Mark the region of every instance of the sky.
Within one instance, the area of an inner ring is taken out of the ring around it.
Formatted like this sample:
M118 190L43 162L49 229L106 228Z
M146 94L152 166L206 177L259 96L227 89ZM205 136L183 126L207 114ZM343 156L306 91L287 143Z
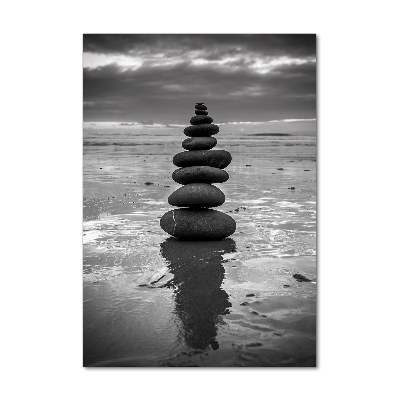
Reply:
M215 123L275 121L286 120L290 123L316 119L316 35L224 34L130 34L84 34L83 40L83 121L103 121L136 122L148 124L187 124L194 113L195 102L204 102Z

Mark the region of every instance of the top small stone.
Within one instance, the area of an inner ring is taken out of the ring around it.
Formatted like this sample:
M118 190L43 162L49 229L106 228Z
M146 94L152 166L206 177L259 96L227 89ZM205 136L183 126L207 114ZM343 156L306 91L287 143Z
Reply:
M195 104L200 105L204 105L204 102L198 102Z

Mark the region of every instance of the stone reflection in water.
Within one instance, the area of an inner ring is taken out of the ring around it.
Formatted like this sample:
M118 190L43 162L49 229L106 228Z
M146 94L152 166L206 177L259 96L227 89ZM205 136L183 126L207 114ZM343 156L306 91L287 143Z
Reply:
M175 313L178 318L180 336L190 348L204 350L210 345L215 351L219 346L216 340L218 325L223 324L222 316L229 313L229 309L232 305L229 301L229 296L221 287L225 274L225 270L223 266L223 254L236 251L235 241L229 238L219 241L183 241L173 238L168 238L161 245L161 254L168 261L170 271L175 277L167 284L175 290Z

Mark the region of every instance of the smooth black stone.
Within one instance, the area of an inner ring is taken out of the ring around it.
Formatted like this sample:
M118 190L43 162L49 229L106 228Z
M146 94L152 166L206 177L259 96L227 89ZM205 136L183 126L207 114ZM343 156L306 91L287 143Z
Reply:
M294 278L299 282L311 282L313 281L300 274L294 274L293 277Z
M200 125L195 125L189 126L184 129L184 134L187 136L194 137L209 136L217 134L219 132L219 128L217 125L211 124L202 124Z
M206 115L195 115L190 119L190 123L193 125L210 124L214 121L213 120L210 116Z
M205 103L198 103L195 105L195 109L200 110L207 110L207 107L203 104Z
M186 185L190 183L221 183L226 182L229 178L229 174L225 171L221 169L207 166L195 166L191 167L181 168L174 171L172 175L172 179L176 182L181 184Z
M220 240L233 234L236 229L236 223L234 219L225 213L213 210L179 209L177 210L172 210L163 215L160 221L161 228L166 232L171 235L181 239L192 240Z
M182 147L187 150L208 150L216 146L217 142L217 140L213 137L192 137L194 138L189 138L185 139L182 143Z
M208 111L202 110L195 110L195 115L208 115Z
M173 164L179 167L204 166L208 166L223 169L229 165L232 159L232 157L230 153L224 150L196 150L192 151L187 151L176 154L173 158Z
M183 207L217 207L221 205L225 202L225 195L219 188L207 183L191 183L181 187L172 193L168 198L169 205Z

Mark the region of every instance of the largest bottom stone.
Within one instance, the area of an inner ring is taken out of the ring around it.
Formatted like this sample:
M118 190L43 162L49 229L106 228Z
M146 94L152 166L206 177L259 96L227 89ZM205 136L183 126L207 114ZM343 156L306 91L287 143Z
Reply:
M234 219L228 215L222 212L214 210L200 210L185 208L182 209L172 210L163 215L160 221L160 225L163 230L169 234L180 239L193 240L217 240L222 239L231 235L236 231L236 223Z

